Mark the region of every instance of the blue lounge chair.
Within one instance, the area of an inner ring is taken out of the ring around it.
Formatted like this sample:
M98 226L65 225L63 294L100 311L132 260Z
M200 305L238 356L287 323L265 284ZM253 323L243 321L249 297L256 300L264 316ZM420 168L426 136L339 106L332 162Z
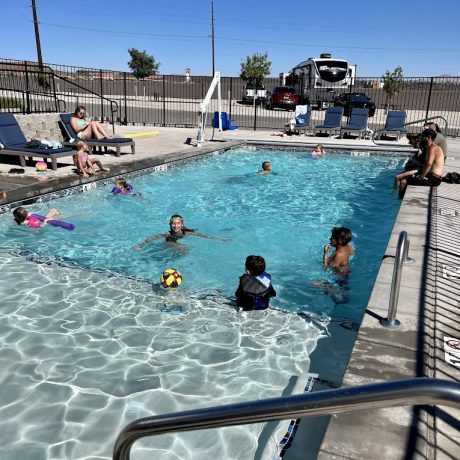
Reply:
M102 147L109 148L107 147L115 148L117 157L121 156L121 147L131 147L131 153L135 155L135 142L130 138L119 138L101 139L97 139L93 138L83 140L89 145L87 146L91 149L98 147ZM72 127L70 121L73 114L69 113L60 114L61 124L67 137L69 142L66 143L66 145L72 145L71 143L79 140L77 134Z
M0 150L0 154L19 156L21 166L26 167L26 157L32 158L35 157L43 158L45 160L50 159L52 164L52 168L55 172L57 169L57 157L73 156L75 152L70 148L60 148L56 149L42 148L32 148L26 147L27 141L14 115L10 113L0 113L0 142L4 147Z
M348 125L345 126L340 129L340 138L343 138L343 133L357 133L359 138L361 138L363 134L369 133L368 125L369 111L367 108L352 108L350 117Z
M405 128L406 118L406 111L398 111L388 111L387 117L384 129L380 134L380 137L388 133L391 134L396 134L398 141L402 133L403 134L407 134L407 129Z
M323 124L315 126L314 132L315 136L317 131L329 133L330 132L339 132L341 128L341 122L344 110L343 107L328 107L326 111L325 118Z
M295 117L296 122L293 126L289 124L286 125L286 131L293 133L297 133L299 134L302 129L305 135L308 128L309 130L311 120L312 108L311 106L306 106L306 112Z

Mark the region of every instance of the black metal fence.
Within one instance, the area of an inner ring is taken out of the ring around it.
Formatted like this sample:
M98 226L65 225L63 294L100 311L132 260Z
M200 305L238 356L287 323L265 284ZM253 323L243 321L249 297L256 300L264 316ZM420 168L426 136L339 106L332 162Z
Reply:
M188 77L184 75L155 75L142 80L136 80L131 73L48 64L41 67L35 62L0 60L0 110L21 113L59 112L72 111L76 105L84 105L92 117L123 124L138 124L160 126L193 127L197 125L198 104L204 99L213 78L209 76ZM386 119L387 109L404 109L407 113L407 121L411 122L434 116L442 116L448 120L447 135L456 136L460 134L460 77L405 78L402 90L388 102L381 77L361 77L355 79L355 84L345 91L364 93L376 103L376 111L369 124L370 129L376 130L383 127ZM241 128L281 130L294 113L285 110L265 108L263 97L250 104L243 104L242 99L245 84L239 77L221 77L222 108ZM312 125L321 123L324 119L324 110L313 110ZM264 85L267 91L280 84L277 78L267 78ZM210 124L213 111L217 110L217 94L214 94L209 110L208 124ZM332 106L336 93L330 92L330 102Z

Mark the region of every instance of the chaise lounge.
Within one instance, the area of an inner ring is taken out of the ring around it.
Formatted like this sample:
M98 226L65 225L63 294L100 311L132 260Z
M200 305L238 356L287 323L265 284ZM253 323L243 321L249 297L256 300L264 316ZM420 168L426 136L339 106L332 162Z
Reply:
M90 149L97 147L102 147L109 148L107 147L115 148L117 157L120 157L121 153L121 148L126 147L131 147L131 153L135 155L135 143L133 139L127 138L120 138L102 139L97 139L93 138L89 139L84 139ZM68 145L74 142L79 140L77 134L72 127L70 121L73 114L69 113L60 114L61 124L69 142L65 143Z
M22 167L26 167L26 157L32 158L35 157L43 158L45 161L50 158L52 165L52 170L57 171L57 158L71 156L75 153L71 148L59 148L55 149L49 148L31 148L26 146L27 141L16 119L12 113L0 113L0 142L4 147L0 150L0 154L18 156Z
M351 108L351 114L350 119L348 125L341 127L340 134L340 138L343 138L344 133L349 133L357 134L359 138L371 132L368 128L369 110L366 108Z
M343 107L328 107L326 111L325 118L323 124L315 126L314 132L315 136L317 131L326 133L333 132L339 132L341 128L341 122L344 110Z

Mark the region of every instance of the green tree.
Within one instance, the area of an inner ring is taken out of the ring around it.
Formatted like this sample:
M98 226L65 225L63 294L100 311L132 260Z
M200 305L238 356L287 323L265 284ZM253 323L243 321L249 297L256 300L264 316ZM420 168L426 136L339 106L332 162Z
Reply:
M159 70L160 64L159 62L156 62L154 57L147 54L146 50L140 51L134 48L130 48L128 51L132 59L128 63L128 65L133 72L136 79L142 79L148 76L157 74Z
M404 82L403 71L402 66L397 66L391 73L388 69L382 77L384 82L383 89L386 94L386 110L388 111L392 98L403 89Z
M259 87L263 85L263 81L266 76L270 74L271 70L271 63L268 59L268 53L262 54L255 53L254 55L246 57L246 60L241 62L241 66L240 77L249 84Z

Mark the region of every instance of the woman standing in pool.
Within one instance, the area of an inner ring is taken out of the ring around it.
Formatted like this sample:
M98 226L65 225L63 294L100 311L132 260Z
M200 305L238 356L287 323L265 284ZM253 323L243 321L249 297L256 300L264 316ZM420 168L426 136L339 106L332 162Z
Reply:
M139 250L144 246L151 241L163 238L165 238L166 242L170 242L177 243L179 239L183 238L187 235L191 235L211 239L215 239L224 241L228 241L228 238L215 237L197 232L193 229L185 228L183 217L176 214L171 217L169 222L170 230L166 233L162 233L150 236L142 242L134 246L133 249Z
M88 139L94 138L99 139L108 139L109 137L103 126L99 122L95 121L86 121L86 108L83 106L77 106L75 110L73 115L70 120L70 123L78 138L83 140Z

